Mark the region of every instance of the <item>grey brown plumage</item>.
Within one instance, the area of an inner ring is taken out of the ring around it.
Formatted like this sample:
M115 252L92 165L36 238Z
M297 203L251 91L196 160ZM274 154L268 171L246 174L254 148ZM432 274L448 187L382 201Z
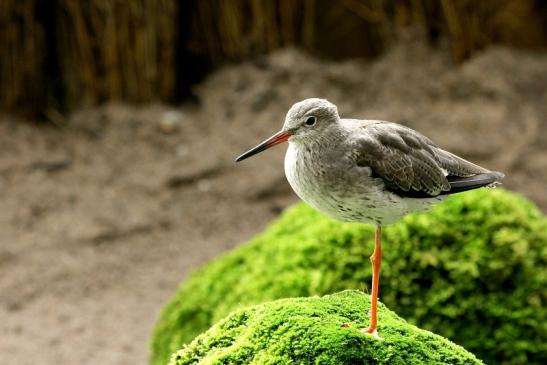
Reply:
M370 166L373 175L382 179L388 190L401 196L415 198L427 198L469 190L484 186L489 186L502 179L504 175L498 172L492 172L455 155L440 148L429 139L418 132L409 128L394 123L378 121L365 121L347 120L347 123L361 123L360 134L356 139L353 153L357 166Z

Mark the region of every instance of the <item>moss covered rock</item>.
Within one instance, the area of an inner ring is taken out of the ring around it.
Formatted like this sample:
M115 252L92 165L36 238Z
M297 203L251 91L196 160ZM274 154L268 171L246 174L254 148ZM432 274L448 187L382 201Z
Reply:
M346 291L324 297L285 299L270 302L234 312L172 356L170 365L211 364L254 364L258 365L301 364L388 364L392 365L427 364L483 364L474 355L444 338L411 325L380 304L379 308L380 328L382 341L361 333L360 328L365 327L368 320L364 314L370 303L369 296L357 291Z
M449 338L474 353L488 364L547 364L547 220L531 203L516 195L500 189L490 190L483 189L451 197L430 212L410 215L398 223L384 229L382 274L380 289L381 300L409 322ZM322 295L346 289L367 289L371 276L369 259L373 246L373 228L367 225L342 223L323 216L302 203L288 210L261 235L198 270L186 280L163 312L152 339L152 362L156 365L167 363L171 353L235 309L279 298Z

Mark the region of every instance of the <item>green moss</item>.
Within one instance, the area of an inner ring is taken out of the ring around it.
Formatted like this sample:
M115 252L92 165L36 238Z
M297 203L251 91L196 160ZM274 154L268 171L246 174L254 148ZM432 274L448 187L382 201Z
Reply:
M359 329L366 326L368 319L365 313L370 304L369 296L357 291L345 291L340 293L323 297L287 299L270 302L234 312L184 348L172 356L170 365L209 364L254 364L259 365L272 364L388 364L392 365L427 364L483 364L474 355L444 338L411 325L380 304L379 308L380 328L383 341L361 333ZM347 328L342 325L349 324Z
M384 229L384 244L380 296L383 302L410 322L448 338L468 349L489 364L547 364L547 230L547 221L535 207L524 199L501 189L489 190L484 189L451 197L428 213L409 215L400 222ZM261 235L198 270L187 280L164 310L152 338L152 364L166 364L171 353L235 309L279 298L322 295L346 289L367 289L371 274L369 259L373 243L373 228L367 225L341 223L322 216L302 203L288 210Z

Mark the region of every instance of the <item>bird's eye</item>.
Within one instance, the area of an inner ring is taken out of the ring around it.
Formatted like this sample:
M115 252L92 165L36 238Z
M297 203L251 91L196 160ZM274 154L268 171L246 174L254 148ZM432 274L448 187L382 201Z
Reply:
M312 116L311 116L306 119L305 124L309 126L313 126L316 122L316 118Z

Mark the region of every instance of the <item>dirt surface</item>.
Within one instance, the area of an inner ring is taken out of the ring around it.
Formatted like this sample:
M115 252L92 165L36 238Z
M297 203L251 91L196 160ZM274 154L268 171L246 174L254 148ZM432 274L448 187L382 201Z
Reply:
M233 157L280 129L286 110L298 100L308 97L326 97L338 105L341 116L398 121L422 131L443 147L487 167L506 172L505 187L524 193L547 211L547 55L492 48L456 68L444 54L416 43L393 48L388 54L371 63L356 61L340 63L323 63L293 50L284 50L260 60L219 70L196 89L200 104L175 108L159 105L136 107L114 104L73 113L62 127L34 125L2 116L0 132L0 364L146 364L148 353L148 339L158 312L189 270L256 234L285 207L296 200L284 178L282 166L284 148L278 148L236 165Z

